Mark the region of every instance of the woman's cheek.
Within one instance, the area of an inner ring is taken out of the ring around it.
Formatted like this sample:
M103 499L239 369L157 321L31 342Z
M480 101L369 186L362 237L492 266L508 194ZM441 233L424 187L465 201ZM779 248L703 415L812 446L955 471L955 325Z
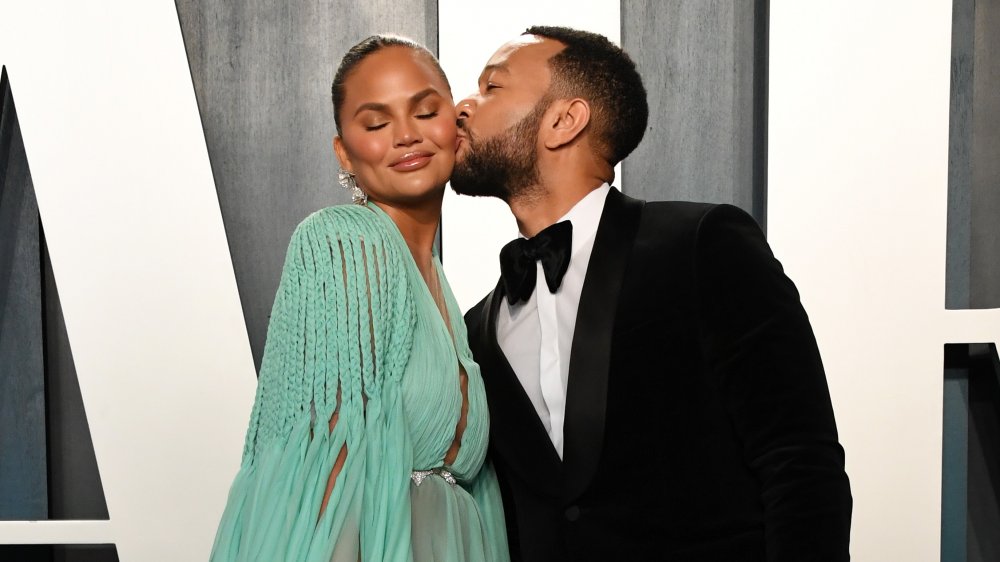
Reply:
M372 166L377 166L385 160L389 148L389 144L386 140L384 134L368 134L358 143L358 156L366 163Z
M457 137L457 128L455 119L439 119L435 120L434 124L433 137L436 145L441 148L454 147L455 141Z

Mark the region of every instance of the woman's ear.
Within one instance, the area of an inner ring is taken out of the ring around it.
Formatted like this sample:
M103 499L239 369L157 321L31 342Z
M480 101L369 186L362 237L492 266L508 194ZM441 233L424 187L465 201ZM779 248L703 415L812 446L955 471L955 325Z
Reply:
M554 149L571 143L580 136L589 123L591 116L591 112L588 102L580 98L556 100L550 108L550 118L547 125L543 127L544 141L545 148Z
M334 137L333 142L333 147L340 166L342 169L353 173L353 168L342 139L339 135Z

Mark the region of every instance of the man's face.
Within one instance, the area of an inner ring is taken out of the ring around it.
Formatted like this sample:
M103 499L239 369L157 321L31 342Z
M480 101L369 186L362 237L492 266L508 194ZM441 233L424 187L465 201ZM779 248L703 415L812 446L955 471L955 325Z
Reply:
M459 121L459 138L456 157L456 164L451 183L457 193L472 195L493 196L508 200L537 182L538 131L542 116L548 105L547 95L551 79L547 61L565 47L559 42L526 34L504 45L492 56L480 76L477 92L458 103Z

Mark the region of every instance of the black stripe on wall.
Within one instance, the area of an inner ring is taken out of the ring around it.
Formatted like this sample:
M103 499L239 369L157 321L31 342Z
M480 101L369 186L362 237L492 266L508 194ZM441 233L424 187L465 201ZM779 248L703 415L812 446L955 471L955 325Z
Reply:
M22 562L118 562L119 560L115 546L108 544L100 544L96 545L0 545L0 560Z

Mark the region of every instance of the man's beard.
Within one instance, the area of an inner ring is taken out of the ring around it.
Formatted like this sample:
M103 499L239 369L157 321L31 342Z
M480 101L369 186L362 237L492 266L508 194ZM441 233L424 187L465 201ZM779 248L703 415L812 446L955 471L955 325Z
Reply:
M468 147L463 160L456 162L450 182L454 191L461 195L496 197L506 202L527 195L529 190L538 185L537 148L539 124L542 116L549 104L543 99L520 121L499 134L480 142L464 126L464 121L459 121L459 127L465 134Z

